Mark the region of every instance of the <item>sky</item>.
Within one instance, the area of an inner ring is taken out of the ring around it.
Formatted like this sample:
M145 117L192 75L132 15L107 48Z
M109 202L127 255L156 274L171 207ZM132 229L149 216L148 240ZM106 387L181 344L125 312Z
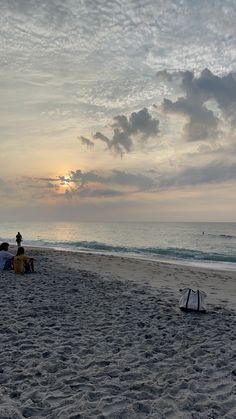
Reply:
M0 192L0 216L2 221L185 221L236 221L236 0L0 0Z

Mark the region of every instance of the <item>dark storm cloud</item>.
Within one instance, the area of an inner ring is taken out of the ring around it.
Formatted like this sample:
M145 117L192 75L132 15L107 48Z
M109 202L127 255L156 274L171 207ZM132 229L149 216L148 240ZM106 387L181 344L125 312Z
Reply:
M159 120L152 117L147 108L144 108L139 111L131 113L130 117L128 118L124 115L118 115L113 118L113 121L110 126L113 130L113 134L112 138L109 138L100 132L96 132L93 136L94 140L99 140L105 143L109 149L121 155L125 153L129 153L137 147L144 146L149 139L158 135L160 131L159 130Z
M215 102L221 112L221 118L228 120L233 126L236 121L236 73L229 73L220 77L214 74L208 69L204 69L198 78L192 71L185 71L175 72L171 74L165 71L157 73L158 78L170 82L175 78L180 78L180 88L185 92L185 97L179 97L176 102L168 99L164 99L162 106L165 112L180 114L185 115L190 120L185 126L186 139L190 141L202 140L212 138L216 138L219 132L220 121L218 117L208 106L209 101Z

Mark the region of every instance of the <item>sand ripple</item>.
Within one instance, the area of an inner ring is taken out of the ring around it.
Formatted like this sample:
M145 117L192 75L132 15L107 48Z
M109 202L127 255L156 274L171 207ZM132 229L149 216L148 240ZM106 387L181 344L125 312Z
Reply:
M204 419L223 418L232 419L236 417L235 393L236 389L235 313L216 307L210 307L210 312L204 315L182 313L178 308L178 297L170 290L160 290L137 284L111 280L104 280L94 273L81 270L56 268L52 273L50 258L42 256L38 274L21 277L10 273L0 273L1 294L0 317L0 419L44 418L57 419L93 419L183 418Z

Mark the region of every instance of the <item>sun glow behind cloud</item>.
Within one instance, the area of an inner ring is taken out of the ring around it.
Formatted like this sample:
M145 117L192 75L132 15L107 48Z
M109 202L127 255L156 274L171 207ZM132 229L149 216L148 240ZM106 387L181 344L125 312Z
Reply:
M148 0L107 2L97 1L53 0L49 1L2 0L2 12L0 18L0 51L2 60L0 86L0 129L1 141L0 190L2 207L9 209L40 207L42 214L58 212L58 218L67 216L74 218L78 207L84 218L100 217L97 208L102 209L105 218L124 219L131 217L143 219L173 217L176 206L178 219L206 219L213 211L227 220L236 205L228 192L236 181L235 171L236 83L235 73L236 69L235 30L236 7L234 0L207 2ZM208 198L214 195L214 207ZM40 217L36 210L35 217Z

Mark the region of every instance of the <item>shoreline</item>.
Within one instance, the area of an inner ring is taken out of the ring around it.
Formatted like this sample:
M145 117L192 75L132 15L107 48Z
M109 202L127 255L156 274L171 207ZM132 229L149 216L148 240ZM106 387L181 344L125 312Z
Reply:
M206 269L218 271L229 272L236 272L236 263L231 262L203 260L201 262L200 260L176 259L167 258L160 256L155 257L129 253L125 253L119 252L116 253L112 252L98 251L90 249L78 249L58 247L42 246L33 246L30 244L22 245L23 247L28 248L36 249L61 251L62 252L83 253L88 254L86 253L102 256L111 256L138 260L177 265L200 269ZM10 243L10 247L12 248L16 247L15 244Z
M235 309L236 295L236 271L215 269L206 267L193 266L163 261L129 257L130 256L109 255L101 253L88 252L82 252L39 247L26 246L27 251L29 248L29 255L33 252L54 255L58 263L66 268L71 267L75 269L82 269L88 272L92 272L101 276L105 279L113 278L117 280L132 282L154 288L170 289L175 293L178 301L179 295L179 289L187 287L195 289L200 289L206 292L208 296L208 301L212 304L220 304L225 305L227 299L227 307ZM11 246L11 248L16 251L16 246ZM37 255L36 257L36 270L37 268Z
M1 320L0 325L1 354L0 365L0 416L9 419L37 418L42 419L163 419L204 419L208 417L233 419L236 415L235 394L236 375L235 362L235 274L189 268L174 265L108 256L27 248L26 254L35 258L36 274L18 275L11 271L0 271L1 300L0 311ZM178 306L179 295L178 289L186 284L197 285L207 292L207 314L183 313Z

